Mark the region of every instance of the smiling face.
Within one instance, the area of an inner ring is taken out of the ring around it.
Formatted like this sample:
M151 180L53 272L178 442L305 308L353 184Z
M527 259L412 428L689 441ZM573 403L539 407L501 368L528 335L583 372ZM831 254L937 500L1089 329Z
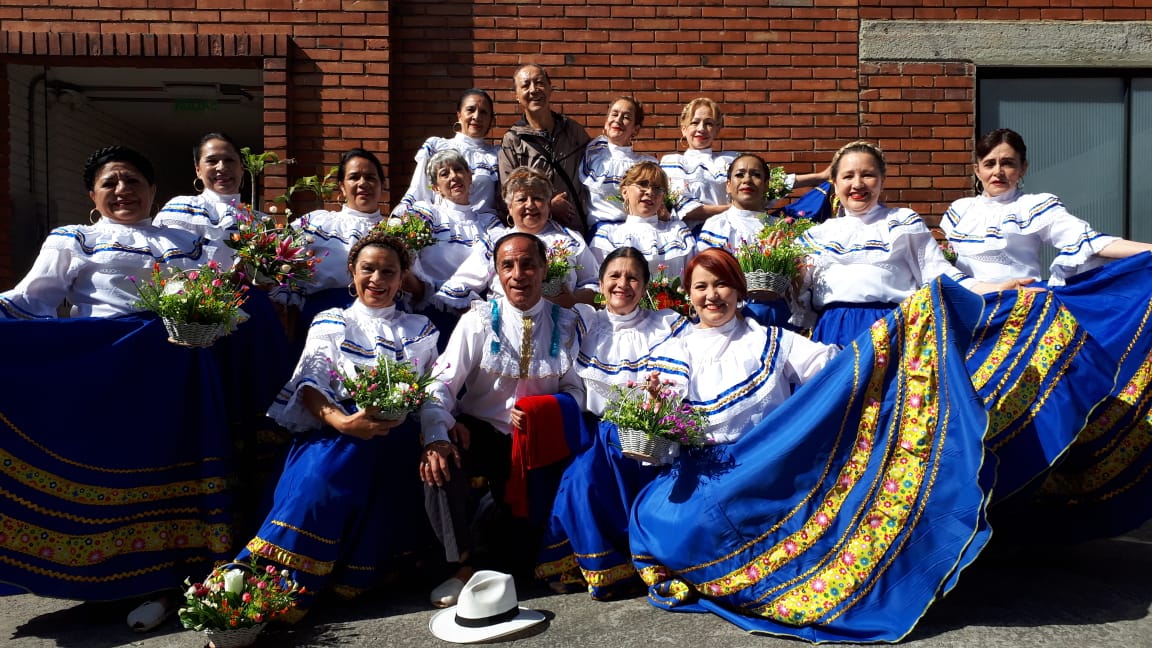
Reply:
M469 193L472 182L472 175L470 170L464 165L458 163L448 162L436 169L434 191L449 201L461 205L469 205Z
M701 150L710 149L719 130L712 110L707 106L698 106L685 120L681 125L682 133L690 149Z
M541 68L529 65L524 67L517 71L514 77L515 90L518 103L526 113L538 113L550 111L550 98L552 91L552 87L545 72Z
M149 218L151 206L155 197L156 189L134 165L121 161L106 163L95 175L93 187L89 194L97 210L108 220L125 224L135 223Z
M479 139L484 137L490 130L493 120L493 107L484 95L470 94L464 98L458 111L457 118L461 125L461 132L466 136Z
M710 271L700 263L693 269L689 285L689 298L699 317L699 327L704 328L712 328L721 326L732 320L737 315L737 304L740 298L737 288Z
M604 134L610 143L617 146L630 146L633 138L639 129L636 119L636 109L633 103L626 99L620 99L613 103L609 110L604 127Z
M730 169L727 191L732 203L743 209L753 211L761 211L764 207L764 194L767 181L767 171L764 164L759 158L751 156L744 156L735 160Z
M361 249L355 261L348 266L359 301L369 307L378 308L392 306L401 283L402 273L400 261L395 251L387 247L370 244Z
M1021 160L1019 152L1005 141L997 146L973 166L977 175L984 188L984 194L991 197L999 196L1014 190L1027 171L1027 163Z
M344 179L340 182L340 186L348 206L360 212L371 213L377 210L380 202L382 186L380 177L371 161L361 157L353 157L347 160Z
M494 262L496 270L507 299L514 307L522 311L531 308L541 299L543 279L546 271L546 260L540 257L539 249L533 240L523 236L516 236L505 241L496 251Z
M834 176L835 189L843 207L851 213L861 214L869 210L877 204L883 189L883 176L873 155L866 152L848 152L841 157Z
M550 202L548 198L525 191L520 190L514 192L508 206L515 227L519 231L531 234L540 233L548 223L550 212Z
M623 315L630 313L636 309L645 294L646 287L643 270L640 266L641 260L628 257L622 257L611 260L605 267L600 278L600 289L606 300L606 309L613 314Z
M663 198L667 190L657 181L645 179L639 179L621 187L621 194L629 214L644 217L652 217L657 215L663 202Z
M219 139L210 139L201 146L199 159L195 168L196 175L203 183L205 188L223 195L230 195L238 193L243 177L243 166L238 152L226 141Z

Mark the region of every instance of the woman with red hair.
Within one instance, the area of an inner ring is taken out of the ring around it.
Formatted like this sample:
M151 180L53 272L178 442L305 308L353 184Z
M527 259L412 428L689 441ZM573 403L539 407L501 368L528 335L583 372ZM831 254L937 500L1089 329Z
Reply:
M817 373L836 353L836 347L813 342L795 333L774 327L764 327L738 313L748 291L744 275L732 254L720 248L711 248L700 253L687 263L684 275L684 284L699 320L691 332L680 339L689 367L688 401L708 416L708 436L713 443L733 442L782 402L800 385Z

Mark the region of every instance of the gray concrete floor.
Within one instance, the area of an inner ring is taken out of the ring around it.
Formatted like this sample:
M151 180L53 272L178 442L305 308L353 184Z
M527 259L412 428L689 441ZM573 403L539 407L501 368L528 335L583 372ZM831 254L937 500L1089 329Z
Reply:
M1065 548L1002 548L982 558L963 575L955 591L932 607L903 645L936 648L990 648L1013 647L1075 648L1116 647L1152 648L1152 528L1151 524L1124 537ZM780 648L806 645L796 640L748 635L713 615L671 613L650 607L643 598L605 603L591 601L586 594L553 595L539 589L521 591L521 604L544 611L550 620L522 635L499 642L518 646L560 648L592 646L634 647L683 646ZM200 648L206 644L202 635L182 629L174 619L146 636L132 633L122 622L133 602L93 604L23 595L0 598L0 640L12 648L55 646L78 648L137 646L148 648ZM451 646L428 633L427 624L434 611L423 603L424 586L419 591L378 593L352 603L329 603L313 611L299 626L266 630L257 647L351 646Z

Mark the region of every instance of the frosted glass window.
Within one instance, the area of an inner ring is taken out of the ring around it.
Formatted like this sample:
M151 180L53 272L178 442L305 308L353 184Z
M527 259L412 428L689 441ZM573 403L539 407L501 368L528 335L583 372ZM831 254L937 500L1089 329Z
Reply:
M1128 238L1140 241L1152 242L1152 79L1146 78L1132 79L1130 119L1131 141L1128 177L1129 181L1130 206Z
M1020 132L1027 146L1028 167L1023 189L1030 193L1052 193L1059 197L1071 213L1088 221L1099 231L1124 236L1129 233L1127 209L1129 185L1128 158L1128 123L1127 80L1122 78L1051 78L1018 79L989 78L981 80L979 87L978 129L980 135L997 128L1005 127ZM1152 156L1152 117L1147 117L1146 134L1145 157ZM1046 268L1056 253L1051 249L1046 251L1041 261ZM1152 108L1152 86L1147 86L1144 99ZM1145 181L1143 191L1152 191Z

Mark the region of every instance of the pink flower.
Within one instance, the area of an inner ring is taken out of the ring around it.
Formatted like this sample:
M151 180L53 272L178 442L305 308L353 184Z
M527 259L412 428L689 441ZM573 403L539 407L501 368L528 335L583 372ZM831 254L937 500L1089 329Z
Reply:
M823 593L826 589L826 583L822 578L817 578L812 581L811 586L813 590L818 593Z
M830 522L830 518L823 512L821 512L816 515L815 520L816 524L821 527L827 527Z
M855 554L849 551L844 553L841 557L841 561L843 565L850 566L856 562L856 558Z
M798 546L793 540L789 540L784 542L783 549L786 554L790 556L794 556L798 551Z
M896 480L892 479L887 479L884 483L884 488L886 492L891 493L895 493L899 491L899 486Z

